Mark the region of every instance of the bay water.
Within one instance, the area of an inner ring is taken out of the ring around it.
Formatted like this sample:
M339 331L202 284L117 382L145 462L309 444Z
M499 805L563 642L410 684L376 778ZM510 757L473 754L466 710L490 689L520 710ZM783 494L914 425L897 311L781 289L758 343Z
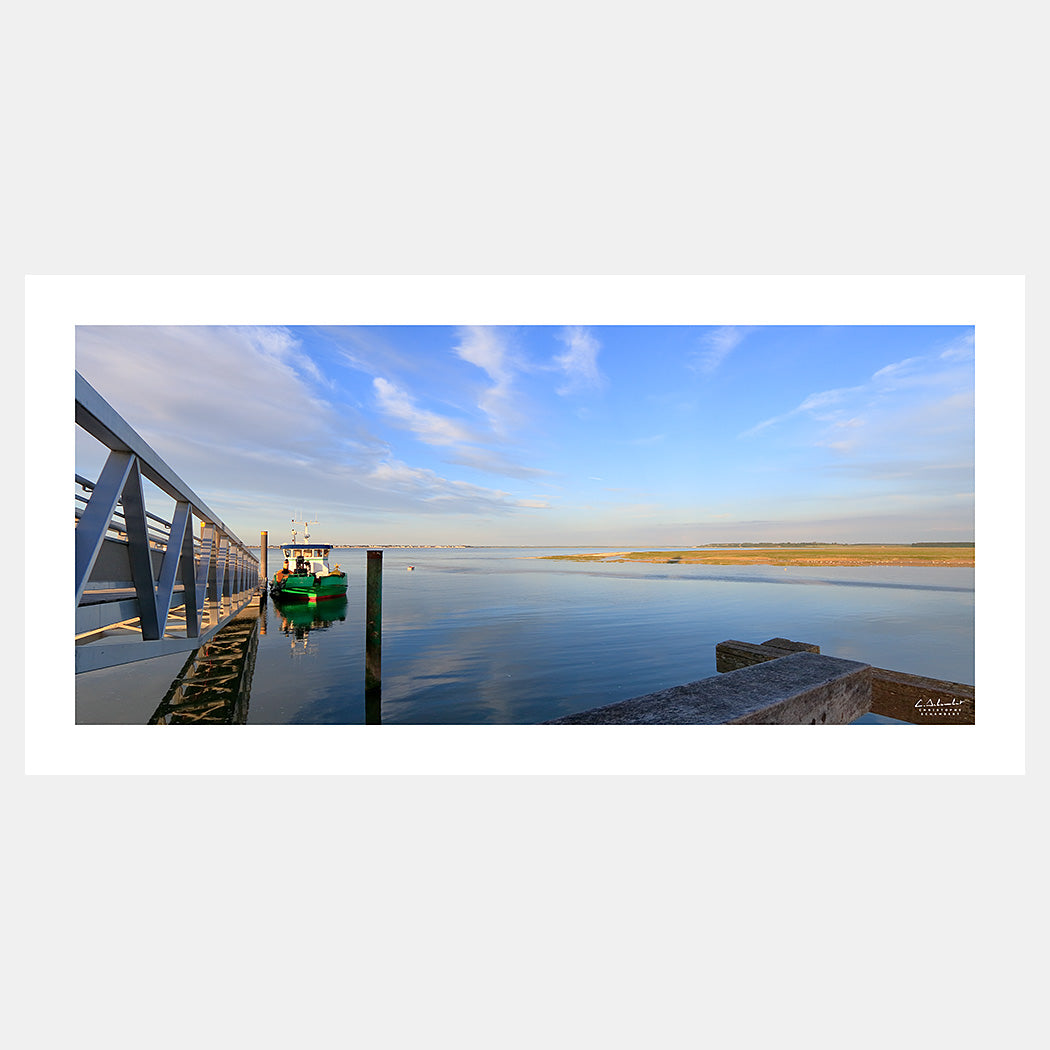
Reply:
M726 566L545 560L545 556L582 553L568 548L385 549L382 586L382 674L380 710L365 710L365 550L336 548L330 555L349 575L348 600L283 608L268 600L248 633L254 667L233 721L268 724L531 724L716 674L715 644L730 639L759 643L774 636L818 644L822 653L928 677L966 683L974 682L974 569L944 567L823 567ZM171 715L162 703L189 664L184 654L81 674L76 679L76 719L79 724L133 724L195 720ZM859 723L891 723L890 719L868 714Z

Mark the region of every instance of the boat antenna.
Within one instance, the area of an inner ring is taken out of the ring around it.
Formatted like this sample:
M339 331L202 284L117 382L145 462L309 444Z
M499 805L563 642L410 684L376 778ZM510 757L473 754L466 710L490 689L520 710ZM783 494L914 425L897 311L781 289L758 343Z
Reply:
M316 519L313 521L304 521L299 523L304 524L304 541L309 540L309 525L319 523ZM293 545L295 542L295 528L292 529L293 541ZM297 523L294 517L292 521L293 526Z

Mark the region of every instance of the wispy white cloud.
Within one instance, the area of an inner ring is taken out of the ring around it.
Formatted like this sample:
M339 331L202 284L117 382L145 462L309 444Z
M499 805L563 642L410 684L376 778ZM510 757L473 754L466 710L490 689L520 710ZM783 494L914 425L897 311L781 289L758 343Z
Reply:
M839 419L832 422L829 429L828 436L825 440L816 442L841 453L849 453L858 447L859 439L855 431L865 426L865 420L859 417L853 417L848 419Z
M972 480L974 439L974 381L972 364L959 355L966 349L957 345L948 351L937 350L925 355L911 356L878 368L865 382L854 386L818 391L802 399L794 408L756 424L740 436L747 437L792 426L786 431L793 445L827 449L835 457L823 465L824 470L837 476L905 486L903 492L941 495ZM845 488L843 498L856 499L853 488Z
M706 333L700 340L700 349L690 358L689 367L694 371L704 375L713 374L728 356L733 353L754 329L750 327L723 326Z
M807 412L815 412L822 411L832 406L840 404L850 395L860 391L862 387L832 389L815 393L805 398L795 411Z
M608 381L598 365L599 343L587 329L578 326L564 328L557 336L566 346L565 352L554 357L553 366L564 374L565 380L557 389L557 393L563 396L588 391L602 390Z
M935 400L965 393L972 388L972 369L954 364L965 361L964 351L957 347L934 354L909 357L879 368L866 382L853 386L818 391L808 395L792 409L761 421L742 433L741 437L748 437L796 417L807 416L818 422L841 426L849 421L854 425L861 423L866 412L879 405L884 413L907 403L907 396Z
M499 476L527 479L546 476L548 472L519 463L496 445L503 444L504 435L488 430L483 424L477 429L467 423L423 408L407 390L385 378L377 376L372 380L379 408L390 418L428 445L448 447L444 462ZM509 399L515 371L507 361L506 346L485 329L466 330L457 349L458 355L485 370L497 383L481 397L479 407L488 414L490 421L502 428L512 413L503 400Z
M219 465L235 454L251 464L268 464L271 472L297 456L315 457L347 442L369 443L363 421L346 412L335 413L315 365L292 334L282 328L243 327L101 326L76 329L76 368L177 472L192 470L186 463L192 458L194 483L205 487Z
M397 493L411 499L414 505L425 511L435 509L465 513L494 513L507 512L516 508L537 509L547 505L531 499L518 499L503 491L488 488L460 480L448 479L429 469L414 467L395 459L386 459L375 464L368 476L367 480L380 486L384 491Z
M872 377L872 382L876 383L881 380L887 381L915 374L927 359L920 356L905 359L899 362L892 363L876 371Z
M505 433L518 419L513 397L515 379L519 368L505 337L498 329L482 326L463 326L458 333L458 343L453 349L460 358L484 371L493 383L479 397L478 406L487 417L495 431L500 434Z
M378 406L385 414L409 430L425 443L433 445L454 445L478 440L468 427L458 421L420 407L408 392L385 378L377 377L372 380Z
M971 331L961 335L946 347L940 354L940 359L948 361L968 361L974 359L975 351L975 332Z
M843 404L847 399L863 390L863 386L831 389L810 394L795 407L786 412L762 421L742 433L741 437L748 437L800 415L810 414L819 420L834 422L841 410L837 407Z
M511 363L508 346L495 329L484 326L465 326L459 329L459 341L454 350L459 357L485 371L497 386L508 386L513 379L515 369Z
M370 327L352 326L314 326L309 330L317 337L323 340L331 347L337 358L350 367L373 377L397 374L410 374L420 369L420 362L394 345L380 332Z
M522 422L520 378L523 373L557 372L562 378L555 391L562 396L601 390L607 384L607 378L599 367L600 342L585 328L577 326L563 328L555 336L565 347L564 351L555 355L547 362L528 358L517 352L507 331L486 326L464 326L458 330L458 341L454 349L458 357L484 371L491 383L478 397L477 405L488 419L495 435L503 439Z
M457 449L445 458L448 463L466 466L472 469L501 476L525 479L549 476L549 471L526 466L517 462L498 450L487 446L469 447L464 446Z

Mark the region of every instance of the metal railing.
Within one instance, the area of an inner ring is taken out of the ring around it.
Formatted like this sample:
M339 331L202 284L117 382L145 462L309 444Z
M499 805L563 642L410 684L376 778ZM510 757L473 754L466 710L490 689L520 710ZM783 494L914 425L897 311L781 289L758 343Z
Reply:
M75 571L76 577L76 673L195 649L209 640L254 597L260 583L259 560L78 372L76 376L76 424L110 450L104 466L94 482L77 474ZM145 509L144 480L175 501L170 521ZM194 521L200 521L200 537L195 536Z

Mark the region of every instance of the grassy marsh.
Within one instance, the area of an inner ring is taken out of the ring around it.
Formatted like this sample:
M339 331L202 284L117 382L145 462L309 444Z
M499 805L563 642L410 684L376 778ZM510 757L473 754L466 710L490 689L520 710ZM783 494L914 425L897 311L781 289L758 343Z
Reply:
M824 545L707 550L694 548L675 551L602 552L582 554L547 556L547 560L614 563L637 562L668 564L743 565L756 564L783 566L863 566L867 565L973 567L975 563L975 547L917 546L902 544L829 544Z

